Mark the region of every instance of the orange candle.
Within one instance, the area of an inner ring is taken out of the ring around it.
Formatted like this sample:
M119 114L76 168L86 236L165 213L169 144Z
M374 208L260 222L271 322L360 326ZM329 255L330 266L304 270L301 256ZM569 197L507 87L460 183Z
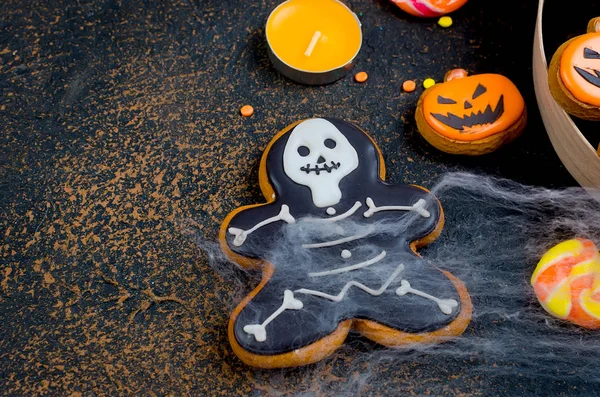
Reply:
M347 73L360 49L362 42L362 34L360 22L355 14L351 10L338 0L288 0L277 7L269 16L266 27L266 35L269 48L269 55L276 68L286 76L298 82L309 84L324 84L337 80Z

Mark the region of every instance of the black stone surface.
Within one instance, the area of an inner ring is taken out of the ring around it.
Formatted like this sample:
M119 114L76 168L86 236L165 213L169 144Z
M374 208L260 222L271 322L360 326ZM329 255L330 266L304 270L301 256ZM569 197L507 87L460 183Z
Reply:
M309 376L305 370L258 372L243 365L230 350L226 328L231 305L243 297L243 286L217 274L194 240L214 241L223 216L238 206L262 201L257 184L258 163L262 150L276 131L297 120L317 115L349 119L373 136L385 156L389 182L432 186L442 173L459 170L503 176L523 183L546 186L575 185L554 152L537 113L531 74L531 54L537 1L473 1L453 15L454 24L449 30L405 15L386 1L348 0L363 22L364 44L354 71L366 70L371 78L360 86L349 75L333 85L312 88L294 84L274 72L268 60L263 36L266 17L279 0L249 2L188 0L128 2L120 0L40 1L3 1L0 16L0 310L0 395L163 395L334 394L357 377L349 356L339 353ZM526 133L511 145L485 157L469 158L445 155L430 147L417 133L413 113L420 91L407 95L399 88L405 79L441 78L453 67L505 74L521 89L531 114ZM550 395L594 394L593 384L506 377L489 381L471 374L477 360L444 360L437 356L425 364L387 368L377 375L385 381L369 394L393 395L399 391L425 395L431 386L453 380L445 394ZM240 106L249 103L257 110L252 118L239 117Z

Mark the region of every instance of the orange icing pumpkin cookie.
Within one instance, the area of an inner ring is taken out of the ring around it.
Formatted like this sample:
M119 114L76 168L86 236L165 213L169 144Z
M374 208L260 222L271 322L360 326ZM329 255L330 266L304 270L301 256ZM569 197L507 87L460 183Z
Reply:
M584 239L575 239L560 243L548 251L540 260L531 278L531 284L540 303L547 312L556 317L590 329L600 329L600 254L592 241Z
M447 73L443 83L437 84L426 90L419 99L416 112L416 122L421 135L431 144L439 150L452 154L479 155L489 153L518 137L525 127L527 118L526 106L522 96L516 86L506 77L496 74L484 74L469 76L464 69L456 69Z
M567 113L580 118L590 120L600 120L600 18L595 18L588 24L588 33L574 38L566 42L557 50L552 59L549 69L549 83L550 89L555 99Z

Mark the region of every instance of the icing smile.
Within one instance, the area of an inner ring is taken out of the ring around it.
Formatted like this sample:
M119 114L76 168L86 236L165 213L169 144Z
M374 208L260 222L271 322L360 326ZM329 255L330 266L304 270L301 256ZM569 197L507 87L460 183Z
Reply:
M311 171L316 173L316 175L320 175L321 171L326 171L327 173L331 173L332 171L337 169L341 166L340 162L336 163L333 161L330 162L331 165L323 164L321 168L318 163L315 167L311 168L309 164L300 168L300 170L306 172L308 175Z
M594 70L593 69L594 74L591 73L581 68L574 66L575 70L588 82L593 85L600 88L600 71Z
M499 100L494 111L489 104L484 111L474 112L468 115L461 117L449 112L447 116L437 113L432 113L433 117L442 123L452 128L460 131L464 131L465 127L469 129L477 125L493 124L504 114L504 96L502 95Z

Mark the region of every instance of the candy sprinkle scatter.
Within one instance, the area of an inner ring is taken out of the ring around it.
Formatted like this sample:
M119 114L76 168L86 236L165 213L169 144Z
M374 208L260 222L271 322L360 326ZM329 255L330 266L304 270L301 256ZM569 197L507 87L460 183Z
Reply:
M453 22L452 18L448 16L444 16L439 19L438 24L440 26L443 28L447 28L451 26L452 26Z
M406 80L402 85L402 89L406 92L411 92L415 91L416 87L416 82L413 80Z
M354 77L357 83L364 83L368 78L368 74L365 72L358 72Z
M428 89L432 87L436 84L435 80L431 78L426 78L423 83L423 87L426 89Z
M249 105L244 105L240 110L241 115L245 117L249 117L253 115L254 111L254 109L253 107Z

